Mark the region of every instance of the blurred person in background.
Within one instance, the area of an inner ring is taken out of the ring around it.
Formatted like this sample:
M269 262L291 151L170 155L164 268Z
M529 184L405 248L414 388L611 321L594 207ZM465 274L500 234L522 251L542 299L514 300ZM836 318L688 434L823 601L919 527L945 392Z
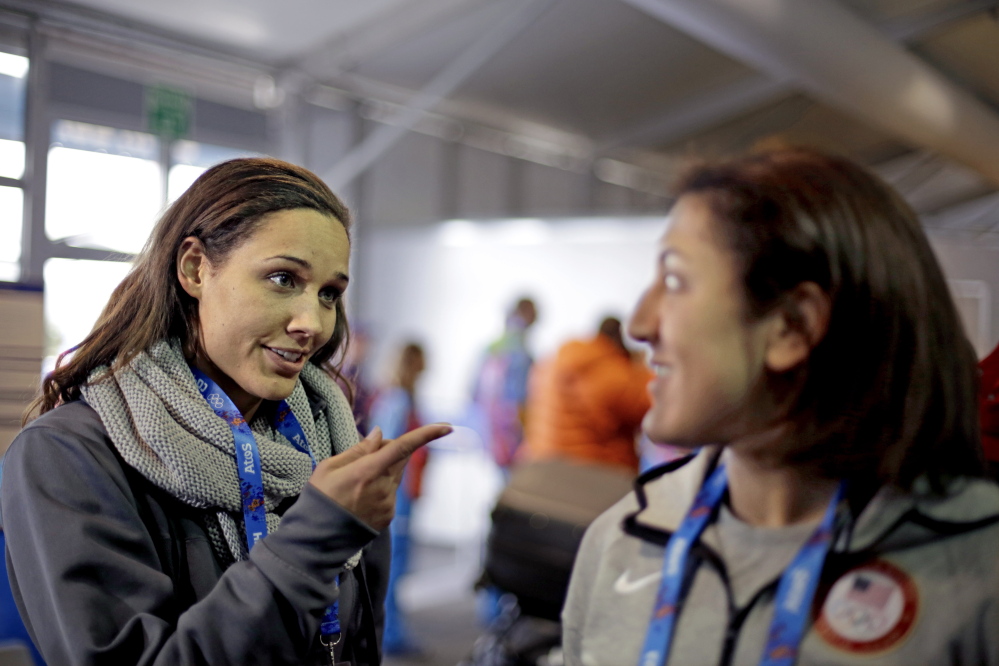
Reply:
M17 607L44 659L51 664L376 664L388 558L388 528L405 462L412 451L450 429L431 425L389 442L376 430L361 442L347 399L321 366L346 344L349 332L341 299L349 281L350 215L343 203L311 172L276 159L235 159L210 168L166 210L128 275L117 287L89 336L45 380L21 431L5 455L0 500L9 576Z
M396 495L395 515L390 526L392 553L385 608L384 650L387 655L412 655L421 653L420 647L413 642L398 602L398 582L408 572L411 549L410 526L413 504L421 494L422 478L428 455L425 446L411 455ZM414 342L407 342L400 350L390 384L379 391L372 401L369 416L372 424L381 428L383 436L392 439L419 428L421 424L416 392L417 383L425 368L425 355L422 346Z
M656 378L650 386L652 405L642 424L650 439L688 446L693 454L640 477L636 489L591 525L580 548L563 614L565 664L584 664L999 664L999 487L985 477L976 409L976 362L941 270L915 214L893 189L851 161L806 149L785 148L697 166L678 182L678 198L660 245L655 278L640 298L627 330L648 345Z
M494 460L501 470L507 473L523 437L528 378L533 361L526 347L526 334L537 318L537 309L533 300L521 297L507 317L503 335L487 348L480 363L473 391L473 402L485 423L485 439Z
M529 383L525 437L505 487L491 513L491 526L485 549L481 586L480 611L488 632L501 645L514 636L524 639L509 656L531 664L530 655L539 650L545 653L559 643L558 615L564 601L573 562L583 531L589 522L630 490L638 469L636 437L641 420L650 405L646 386L653 375L627 348L623 342L620 319L606 316L593 337L565 342L553 356L533 366Z
M526 461L559 458L606 465L616 465L637 473L639 458L636 448L636 438L642 419L650 405L647 385L653 376L640 356L636 359L624 344L619 318L607 317L600 322L597 334L590 339L569 341L561 347L553 357L537 363L532 371L528 393L527 420L521 458Z
M509 471L523 438L523 429L526 409L527 385L533 360L526 346L527 332L537 319L537 307L531 298L521 297L507 315L503 335L487 347L480 362L476 375L472 398L476 415L482 422L483 438L493 461L497 465L505 480L509 478ZM480 593L479 608L480 621L488 626L500 616L500 593L497 588L487 587Z
M575 554L587 524L631 490L638 468L636 438L641 421L649 406L647 387L652 372L623 343L620 319L606 316L593 337L565 342L552 357L539 361L532 369L528 391L525 437L505 487L491 513L491 523L479 585L484 591L480 609L487 623L487 632L476 644L481 647L495 644L510 663L534 663L537 656L556 651L562 635L557 621L565 599ZM489 661L482 648L473 663L502 663Z

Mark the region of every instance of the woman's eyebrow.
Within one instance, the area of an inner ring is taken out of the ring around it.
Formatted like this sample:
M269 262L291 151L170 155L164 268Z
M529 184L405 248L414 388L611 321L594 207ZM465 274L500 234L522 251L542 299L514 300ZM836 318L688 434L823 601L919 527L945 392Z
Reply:
M267 261L278 259L286 260L298 264L308 271L312 271L312 264L308 261L304 259L290 255L275 255L267 259ZM333 281L349 283L349 276L343 272L337 271L331 279Z
M290 261L299 265L308 270L311 270L312 266L311 263L306 260L294 256L288 255L278 255L267 258L267 262L274 259L281 259L285 260Z

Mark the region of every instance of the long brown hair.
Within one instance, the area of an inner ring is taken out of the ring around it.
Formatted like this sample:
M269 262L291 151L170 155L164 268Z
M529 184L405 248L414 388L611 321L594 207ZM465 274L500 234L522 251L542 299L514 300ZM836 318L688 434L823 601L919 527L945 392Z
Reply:
M349 234L351 222L348 208L314 173L292 164L271 158L242 158L221 163L204 172L187 191L172 204L158 222L127 276L115 289L89 335L75 349L71 359L58 365L42 382L40 393L24 413L24 422L61 404L79 399L81 387L96 368L109 365L113 372L123 367L136 355L164 338L180 339L185 356L192 359L200 349L198 302L182 289L176 276L176 259L182 240L193 235L202 241L209 262L220 267L231 252L251 235L266 214L287 209L310 208L338 220ZM310 362L320 367L347 343L350 335L342 299L337 299L335 330L330 340L311 357ZM325 366L337 375L340 368Z
M741 273L747 316L754 319L785 305L788 294L803 282L815 282L830 296L831 308L828 330L804 364L785 376L767 378L773 390L786 392L786 417L794 429L783 455L790 459L814 464L832 478L860 478L907 487L923 473L937 489L947 477L984 474L978 422L976 355L965 335L945 278L915 213L893 189L865 169L847 159L804 148L782 148L726 161L694 166L678 184L677 193L704 196L713 210L717 228L735 257Z

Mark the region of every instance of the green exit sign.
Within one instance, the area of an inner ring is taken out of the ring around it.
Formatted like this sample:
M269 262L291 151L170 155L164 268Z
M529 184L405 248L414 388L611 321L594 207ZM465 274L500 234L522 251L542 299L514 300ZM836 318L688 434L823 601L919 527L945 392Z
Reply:
M146 113L148 130L162 138L174 140L184 137L189 131L191 118L192 104L190 96L183 91L165 86L151 86L146 88Z

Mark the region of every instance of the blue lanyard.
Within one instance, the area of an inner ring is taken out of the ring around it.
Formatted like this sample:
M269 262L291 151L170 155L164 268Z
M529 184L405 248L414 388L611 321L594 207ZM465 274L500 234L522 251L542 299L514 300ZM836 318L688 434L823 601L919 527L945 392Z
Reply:
M817 529L799 551L780 579L775 600L775 611L760 664L767 666L792 666L795 662L825 558L832 544L837 510L844 496L845 485L841 483ZM680 598L690 550L713 517L727 489L727 477L724 464L720 464L702 486L684 520L668 542L664 555L663 576L639 661L639 666L660 666L665 663L669 653L678 614Z
M263 485L259 450L251 429L234 403L214 381L197 368L190 366L198 389L217 415L229 424L234 437L237 471L239 476L248 550L267 534L265 497ZM273 427L298 450L310 455L313 471L317 463L300 423L286 402L282 400L276 410ZM338 614L338 601L334 601L324 614L320 629L322 636L333 636L341 632ZM339 585L339 575L335 581Z

